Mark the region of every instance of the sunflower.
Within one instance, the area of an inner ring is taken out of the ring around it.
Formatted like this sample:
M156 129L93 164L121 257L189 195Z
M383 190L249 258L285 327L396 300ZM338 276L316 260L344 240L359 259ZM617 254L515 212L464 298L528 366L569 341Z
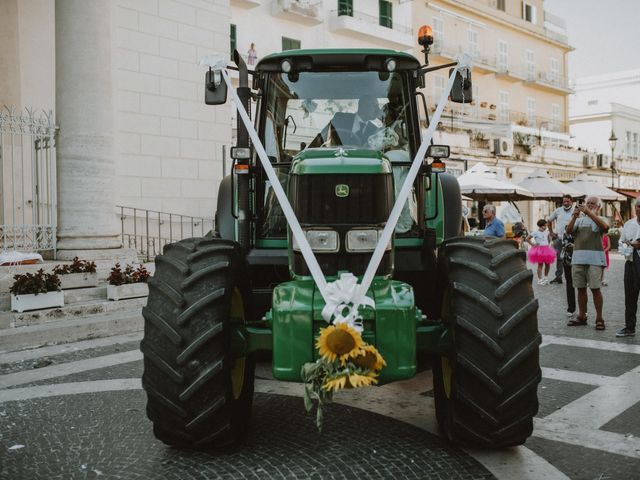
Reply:
M361 350L365 345L359 333L347 324L342 323L337 325L331 325L320 330L320 335L316 342L316 347L323 358L332 362L338 358L343 366L349 358L358 356Z
M365 346L360 350L360 354L352 359L352 362L357 366L365 369L378 371L382 369L386 364L386 362L382 356L378 351L373 345L365 344Z
M322 388L328 391L334 390L335 391L345 388L346 384L347 376L345 375L341 375L336 377L327 379L324 383Z
M348 389L353 388L358 388L374 384L378 381L375 373L361 374L363 373L343 373L335 377L327 379L322 387L328 391L336 391L344 388Z

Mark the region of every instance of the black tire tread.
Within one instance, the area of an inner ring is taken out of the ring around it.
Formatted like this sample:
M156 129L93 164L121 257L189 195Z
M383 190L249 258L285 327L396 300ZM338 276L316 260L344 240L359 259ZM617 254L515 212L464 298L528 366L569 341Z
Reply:
M452 370L450 398L446 396L442 383L443 372L437 356L434 371L434 393L438 423L448 438L455 443L465 446L494 448L521 445L532 433L534 417L538 410L537 387L542 377L539 362L539 346L542 340L537 327L538 302L533 296L531 284L532 275L526 266L524 255L511 240L476 237L461 237L445 241L439 251L438 260L440 270L446 278L439 280L447 285L443 305L443 321L452 330L454 349L446 355Z
M143 387L147 393L147 415L153 423L154 435L167 444L182 448L209 448L227 445L241 440L248 428L253 394L254 364L250 358L245 359L244 384L239 398L234 397L230 377L230 370L233 364L231 341L232 320L230 314L232 295L236 288L240 291L245 310L245 318L249 318L250 301L248 280L244 258L236 241L206 237L189 239L165 246L163 254L156 257L156 270L149 282L150 292L143 314L145 321L144 337L140 345L144 360Z

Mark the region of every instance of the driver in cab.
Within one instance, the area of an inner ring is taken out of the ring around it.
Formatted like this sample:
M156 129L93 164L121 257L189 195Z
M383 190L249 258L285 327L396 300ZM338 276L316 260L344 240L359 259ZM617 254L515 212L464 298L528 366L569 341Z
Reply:
M383 127L382 119L383 113L379 106L377 98L370 95L363 95L358 101L357 113L337 112L327 126L325 126L310 146L333 145L356 146L368 148L368 139Z

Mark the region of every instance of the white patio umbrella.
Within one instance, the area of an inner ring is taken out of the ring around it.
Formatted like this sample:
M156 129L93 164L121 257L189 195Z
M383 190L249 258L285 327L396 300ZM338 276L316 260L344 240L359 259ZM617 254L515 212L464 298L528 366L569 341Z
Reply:
M546 171L542 169L536 169L521 181L518 185L527 189L533 193L536 199L540 198L545 199L560 199L564 195L568 194L575 198L584 196L585 194L569 185L558 181L550 177Z
M499 179L496 173L491 171L488 166L479 162L458 178L462 194L477 200L491 201L531 199L534 194L527 189L503 179Z
M605 201L625 200L626 197L608 188L601 183L594 177L584 173L579 175L571 182L568 185L587 196L596 196Z

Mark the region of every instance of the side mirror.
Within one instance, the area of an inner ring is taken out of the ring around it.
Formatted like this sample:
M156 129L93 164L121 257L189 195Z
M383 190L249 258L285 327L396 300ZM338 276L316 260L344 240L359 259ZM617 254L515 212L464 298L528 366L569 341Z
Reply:
M470 69L464 69L464 75L460 71L456 71L456 76L450 94L451 101L457 103L470 103L473 101L472 94L472 90L471 73ZM449 69L449 76L453 73L454 69Z
M430 145L427 150L426 157L430 157L436 159L449 158L450 154L450 147L447 145Z
M227 98L227 85L222 76L221 72L210 69L205 73L205 103L208 105L220 105L225 103Z

